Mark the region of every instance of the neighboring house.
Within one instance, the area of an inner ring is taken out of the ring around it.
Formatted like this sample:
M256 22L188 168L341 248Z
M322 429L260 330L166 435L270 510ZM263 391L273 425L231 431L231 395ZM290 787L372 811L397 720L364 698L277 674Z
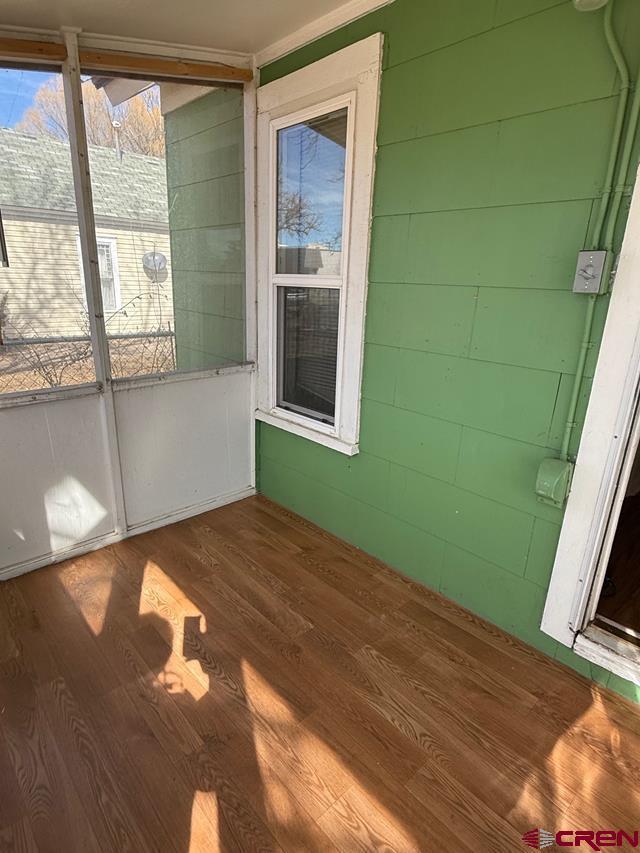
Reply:
M0 202L10 266L2 272L1 293L6 299L3 339L67 337L84 334L88 329L75 200L68 144L48 138L37 137L2 128L0 132ZM170 258L165 159L124 152L119 156L114 149L90 147L90 164L104 309L109 335L144 334L173 328L173 304L169 265ZM167 269L157 272L148 254L155 252L167 257Z

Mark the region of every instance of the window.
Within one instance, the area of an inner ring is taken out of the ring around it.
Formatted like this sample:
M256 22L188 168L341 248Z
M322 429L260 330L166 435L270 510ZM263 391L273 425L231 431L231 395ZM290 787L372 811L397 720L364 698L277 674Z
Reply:
M94 75L88 71L82 86L87 130L94 219L97 227L97 247L111 375L117 381L135 377L223 368L245 362L244 124L242 88L161 81L143 81L121 76ZM101 239L107 229L111 236L117 233L117 255L115 240Z
M89 319L78 254L79 232L70 146L66 130L66 104L62 74L55 69L44 71L0 66L0 212L5 240L0 267L0 395L25 395L96 383Z
M341 108L277 130L276 197L276 275L302 277L295 288L276 282L278 371L277 406L328 423L334 424L342 262L342 240L344 221L348 107ZM334 280L332 288L316 286L325 276Z
M98 262L102 294L103 308L107 321L110 314L121 308L120 286L118 265L117 242L116 238L97 235L96 240L98 255ZM84 290L85 285L80 240L78 235L77 244L79 266L83 287L83 301L86 309L86 296Z
M258 90L258 418L351 455L357 451L367 263L380 67L381 36L375 35Z
M43 71L0 64L0 407L49 398L48 392L83 385L78 394L101 392L113 380L219 370L246 363L246 230L253 236L254 222L245 223L244 115L251 113L241 83L207 85L179 80L142 81L117 73L76 66L75 61ZM91 193L81 177L89 171Z
M102 293L103 307L106 312L111 311L115 311L119 307L119 283L117 279L117 253L115 240L105 239L98 237L97 242L99 269Z
M278 404L281 408L300 413L328 423L334 423L339 309L339 291L335 289L306 287L302 288L278 287L278 320L279 328L277 345L279 349Z
M277 130L277 224L276 273L308 275L340 275L341 266L348 108L344 108Z

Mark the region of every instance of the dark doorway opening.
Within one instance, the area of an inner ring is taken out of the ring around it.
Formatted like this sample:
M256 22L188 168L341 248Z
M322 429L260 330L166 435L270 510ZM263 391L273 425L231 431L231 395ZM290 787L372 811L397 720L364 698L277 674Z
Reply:
M609 630L628 639L640 642L640 454L637 450L622 504L605 577L597 609L596 620Z

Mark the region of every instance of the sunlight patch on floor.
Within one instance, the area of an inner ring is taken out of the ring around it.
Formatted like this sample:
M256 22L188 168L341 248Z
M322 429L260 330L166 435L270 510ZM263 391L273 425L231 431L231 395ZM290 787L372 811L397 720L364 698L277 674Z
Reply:
M207 630L206 618L193 602L183 592L172 579L154 561L148 560L145 566L142 582L139 607L139 614L143 619L146 615L153 614L165 620L169 629L165 638L171 646L171 653L162 671L158 673L158 681L169 693L187 693L196 701L202 698L209 690L209 677L204 671L200 662L186 655L184 642L185 634L185 627L191 623L196 625L200 633L204 634Z
M85 559L68 561L60 565L57 571L59 580L70 599L82 615L87 625L94 635L98 636L103 630L107 612L113 589L113 582L115 571L113 565L101 559L101 552L97 552L96 557L90 562Z
M216 794L213 792L195 791L191 816L190 840L188 853L200 853L205 850L211 853L224 853L220 847L219 818L219 812Z

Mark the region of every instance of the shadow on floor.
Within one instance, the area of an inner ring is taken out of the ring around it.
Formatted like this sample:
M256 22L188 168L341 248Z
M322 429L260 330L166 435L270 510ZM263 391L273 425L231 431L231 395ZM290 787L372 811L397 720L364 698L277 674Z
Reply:
M0 614L8 618L0 672L0 730L6 741L0 752L0 822L12 843L23 830L40 849L218 851L476 850L507 851L524 848L520 836L529 829L631 828L640 813L633 781L640 769L640 729L634 709L479 619L263 499L252 498L16 580L0 588Z

